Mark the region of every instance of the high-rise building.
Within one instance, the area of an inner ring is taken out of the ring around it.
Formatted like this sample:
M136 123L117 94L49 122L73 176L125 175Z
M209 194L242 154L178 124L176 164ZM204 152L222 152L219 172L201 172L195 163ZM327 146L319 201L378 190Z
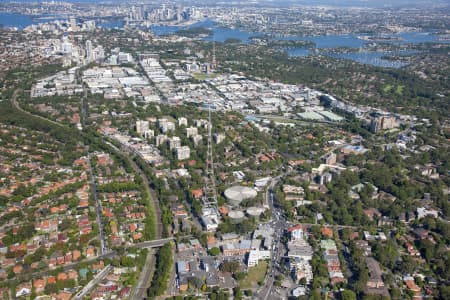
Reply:
M186 129L186 135L188 138L192 136L194 136L198 134L198 129L195 127L189 127L187 128Z
M180 138L175 136L170 139L169 139L168 143L169 141L169 146L170 150L171 150L181 147L181 140Z
M215 134L214 135L214 140L216 144L220 144L221 142L225 140L225 134L221 133L217 133Z
M147 131L149 130L149 121L138 120L137 122L136 120L136 131L137 133L142 135Z
M187 146L184 146L176 148L176 151L177 159L180 160L188 159L190 156L190 148Z
M88 61L92 61L93 59L93 51L92 42L89 40L87 40L86 43L85 48L86 46L86 57Z
M178 120L178 126L187 126L188 122L187 123L187 118L183 117L180 117Z
M382 130L395 128L397 125L396 118L392 116L387 116L381 115L383 116L378 116L372 119L371 121L370 128L372 132L376 133Z
M93 50L93 60L103 60L105 57L105 55L103 47L100 45Z
M196 147L201 143L203 138L202 136L197 134L198 135L194 135L191 137L195 147Z
M156 138L156 146L159 146L167 141L168 138L167 135L157 135Z
M71 17L70 20L70 27L71 31L77 31L78 29L78 28L77 24L76 19L75 17Z

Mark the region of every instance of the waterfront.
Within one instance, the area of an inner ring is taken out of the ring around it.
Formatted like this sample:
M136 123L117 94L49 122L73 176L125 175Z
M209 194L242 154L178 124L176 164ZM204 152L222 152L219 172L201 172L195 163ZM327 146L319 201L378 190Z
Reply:
M389 52L379 51L377 52L364 50L365 46L374 42L354 35L342 35L306 36L271 37L272 39L281 40L296 40L309 41L314 43L315 47L303 47L284 49L291 56L301 57L320 53L331 57L349 59L359 63L368 64L383 67L401 68L407 64L403 61L384 59L382 58L393 54ZM224 42L228 39L237 39L246 44L250 43L252 38L264 36L264 34L246 31L241 29L227 28L221 26L213 20L208 19L186 26L162 25L154 25L150 27L151 31L158 36L174 34L179 30L200 27L208 28L212 30L212 34L202 39L206 41ZM396 45L403 44L413 44L439 42L439 35L428 32L405 32L403 33L387 35L393 39L385 42ZM57 16L49 16L37 18L25 15L19 14L0 12L0 24L7 27L13 27L22 29L30 25L45 21L55 20ZM121 20L96 20L99 27L108 28L122 28L125 23ZM330 51L318 51L323 49L330 50L336 48L359 48L360 52L338 53ZM406 53L395 53L395 55L411 55L412 53L404 52ZM66 19L68 16L61 16L60 19Z
M281 37L271 37L272 39L281 40L294 40L309 41L314 43L315 47L306 47L290 48L284 49L290 56L303 57L320 53L332 57L352 60L359 63L372 65L381 67L400 68L406 66L408 62L390 59L385 59L385 57L394 56L406 56L418 53L410 51L399 51L395 52L383 51L369 51L364 49L365 46L373 42L361 38L355 35L347 35L306 36L304 37L297 36ZM196 23L189 26L166 26L164 25L152 26L151 29L156 35L162 35L175 34L177 30L198 27L205 27L212 30L212 34L202 40L210 41L223 42L229 39L238 39L245 44L250 43L252 38L265 35L258 33L253 33L238 29L224 28L209 19L205 21ZM434 42L438 42L439 36L435 34L426 32L406 32L403 33L388 35L393 39L386 42L392 44L414 44ZM338 48L360 48L359 52L339 53L335 53L331 51L318 51L321 50L331 50Z
M33 20L30 16L26 15L12 13L0 12L0 24L5 27L14 27L20 29L22 29L30 25L38 23L38 21L37 20Z
M254 37L261 36L261 34L257 33L253 33L247 32L243 30L227 28L220 26L212 20L207 19L207 20L195 23L188 26L161 25L154 25L150 27L153 33L159 36L166 35L175 34L178 30L202 27L207 28L212 30L212 34L202 39L208 41L224 42L228 39L239 39L241 42L246 44L250 42L250 39Z

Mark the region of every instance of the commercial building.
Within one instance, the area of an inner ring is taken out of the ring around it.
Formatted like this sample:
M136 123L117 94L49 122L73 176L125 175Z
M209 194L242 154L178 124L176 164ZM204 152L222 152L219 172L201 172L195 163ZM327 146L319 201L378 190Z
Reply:
M290 271L292 277L296 282L304 278L308 284L313 278L312 268L309 262L312 258L314 252L312 248L306 240L304 239L305 235L303 228L301 224L298 224L289 228L288 227L288 232L290 240L288 243L288 261L287 265Z
M247 261L247 265L248 267L252 267L258 265L259 260L261 260L270 259L271 253L271 251L267 250L262 250L256 249L258 250L251 250L249 253Z
M376 133L382 130L391 129L397 127L396 117L392 116L380 115L382 116L377 116L372 119L371 118L370 128L372 132Z

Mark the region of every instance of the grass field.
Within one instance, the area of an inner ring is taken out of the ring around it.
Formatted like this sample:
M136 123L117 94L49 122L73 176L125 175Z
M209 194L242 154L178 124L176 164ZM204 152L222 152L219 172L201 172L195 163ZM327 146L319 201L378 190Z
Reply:
M210 74L200 73L195 73L194 72L193 77L198 80L203 80L217 77L217 76L221 74L214 73Z
M404 86L402 85L398 85L396 89L395 93L401 95L403 94Z
M384 93L388 93L392 88L393 86L389 84L387 84L387 85L383 87L383 91Z
M389 84L388 84L383 87L383 92L386 93L393 92L399 95L402 95L405 86L403 85L398 85L396 86ZM395 90L394 89L395 86Z
M243 289L247 289L256 287L258 283L259 282L264 280L267 270L268 266L268 262L266 261L260 261L258 265L254 267L249 268L248 274L247 275L244 279L239 282L241 288Z

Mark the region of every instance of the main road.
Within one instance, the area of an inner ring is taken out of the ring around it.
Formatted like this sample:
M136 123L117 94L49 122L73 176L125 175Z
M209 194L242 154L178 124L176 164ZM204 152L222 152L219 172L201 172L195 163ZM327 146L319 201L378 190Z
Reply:
M265 284L257 293L258 299L263 299L263 300L280 298L272 293L275 277L279 274L280 260L283 255L284 250L284 246L281 241L287 222L284 215L279 208L275 207L274 202L274 188L285 174L281 174L271 179L265 194L265 203L272 212L272 220L270 223L274 229L274 235L272 253L268 271L266 275Z

